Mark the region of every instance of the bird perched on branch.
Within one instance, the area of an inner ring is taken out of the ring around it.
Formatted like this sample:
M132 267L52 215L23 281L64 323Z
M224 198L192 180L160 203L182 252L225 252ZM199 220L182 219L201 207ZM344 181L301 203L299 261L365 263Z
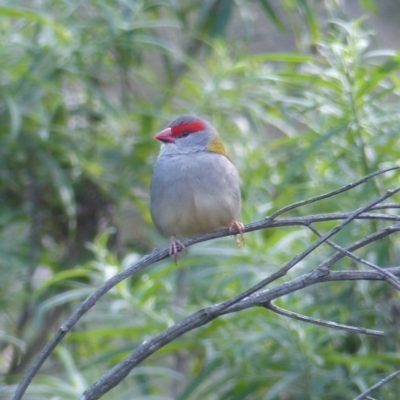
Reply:
M217 131L207 122L193 115L184 115L178 117L169 124L167 128L158 133L154 138L162 142L160 153L154 166L150 190L151 198L151 216L156 227L163 236L170 238L170 253L177 263L179 249L184 249L183 245L177 238L209 232L225 226L240 235L235 234L235 240L238 246L244 245L244 225L238 221L241 209L240 178L237 170L227 155L226 149Z

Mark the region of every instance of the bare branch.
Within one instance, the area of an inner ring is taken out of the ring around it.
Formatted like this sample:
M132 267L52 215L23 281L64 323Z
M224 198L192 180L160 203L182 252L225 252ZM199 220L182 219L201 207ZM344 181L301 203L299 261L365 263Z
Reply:
M355 242L351 245L346 248L346 250L351 252L367 245L375 241L383 238L391 234L400 230L400 224L395 224L397 225L389 226L378 231L370 234L363 238ZM338 251L338 252L334 254L322 263L317 269L325 270L330 268L336 261L345 256L346 255L342 251ZM388 271L388 269L385 270Z
M375 206L371 208L371 210L375 210L392 209L398 209L400 208L400 204L398 203L382 203L380 204Z
M111 278L102 285L91 295L84 300L76 310L58 330L57 332L42 350L29 368L18 386L13 398L15 400L21 399L30 383L45 361L60 342L69 331L91 307L95 305L96 301L120 282L135 273L140 271L148 266L169 256L169 249L165 248L166 249L156 249L150 254L145 256L138 262L132 266Z
M302 206L309 204L331 197L349 190L366 182L374 177L396 169L400 168L400 166L392 167L376 171L360 179L353 183L348 184L340 188L312 198L304 200L282 208L278 210L267 218L274 219L278 216L286 212Z
M261 306L264 308L266 304L279 297L318 283L346 280L383 280L382 276L379 272L373 271L332 271L324 276L319 276L317 269L292 280L255 294L227 308L221 309L216 305L199 311L185 318L167 329L152 339L144 342L138 346L123 360L112 368L90 387L82 396L80 400L93 400L97 399L110 390L123 380L133 368L160 348L186 333L194 329L206 324L219 316L257 306ZM400 267L396 268L390 268L389 271L396 276L400 276ZM212 312L208 311L212 308Z
M268 218L263 219L259 221L250 223L245 225L245 231L246 233L259 230L276 228L280 227L303 226L308 226L309 224L323 222L338 220L343 220L349 217L349 212L344 212L340 213L332 213L309 215L300 217L282 218L273 220ZM219 238L230 236L236 232L226 229L222 229L213 232L200 235L183 240L182 243L187 247L194 244ZM367 220L385 220L395 222L400 222L400 215L380 213L363 212L354 219ZM369 208L372 209L376 206Z
M351 326L337 323L316 318L302 315L291 311L285 310L275 305L271 302L265 303L265 308L284 316L298 320L303 321L336 329L340 329L353 332L375 336L385 336L383 331L372 330L364 328Z
M258 292L260 284L265 286L267 281L273 281L273 277L280 277L287 266L248 290L228 301L203 309L179 322L147 342L143 343L137 347L121 362L108 371L105 375L92 385L83 395L81 400L95 400L110 390L126 377L133 368L160 348L186 333L205 324L222 315L243 310L255 306L264 306L279 297L318 283L345 280L383 280L382 274L378 271L331 271L325 262L314 270L290 281L262 291ZM383 229L359 241L348 247L346 251L351 251L371 243L375 239L383 237L400 230L400 224ZM347 255L340 251L330 258L332 264ZM400 268L390 268L386 270L395 276L400 276Z
M400 281L391 273L386 271L380 267L368 261L363 259L340 246L333 242L329 240L325 242L335 249L338 250L346 255L351 258L372 268L380 272L387 282L400 291ZM322 236L311 224L309 227L317 236L321 237Z
M14 395L13 400L20 400L25 392L30 383L54 349L71 329L90 308L93 307L97 300L123 280L156 262L169 257L169 248L154 249L153 252L145 256L135 264L111 278L98 288L95 292L82 302L72 315L65 322L45 347L41 351L28 369L20 383ZM246 232L270 228L293 226L308 226L313 223L337 220L344 220L349 217L349 213L333 213L329 214L323 214L275 220L263 220L245 225ZM183 244L187 247L197 243L223 237L229 236L232 234L227 228L184 240ZM261 288L285 274L278 271L278 273L273 275L247 291L230 300L232 304L250 295ZM374 213L362 213L354 219L369 220L377 220L400 221L400 216ZM377 235L371 235L367 237L369 241L364 243L367 244L394 232L390 227L381 232ZM300 261L296 259L291 262L295 264ZM290 269L292 265L286 266ZM230 305L224 305L225 308Z
M392 379L399 375L400 375L400 370L398 370L391 374L374 385L367 390L362 393L353 399L354 400L361 400L365 398L372 392L385 384Z
M245 228L246 232L283 226L309 226L314 223L332 220L344 220L320 238L299 255L295 257L278 271L251 288L226 302L207 308L185 319L174 326L173 334L168 330L158 336L153 340L138 347L135 351L143 351L144 358L138 357L142 360L162 346L177 337L195 328L205 324L220 315L268 302L276 297L269 298L269 290L256 294L260 289L284 275L300 261L348 224L355 219L376 219L400 222L400 216L368 212L374 209L398 208L399 204L379 204L383 201L398 192L400 188L388 191L365 206L349 213L336 213L275 220L276 216L295 208L341 193L363 183L376 176L400 167L394 167L375 172L353 183L331 192L282 208L269 217L258 222L247 224ZM151 254L142 258L139 262L118 274L106 282L84 301L60 328L56 334L40 353L26 373L19 385L13 399L20 400L29 384L47 358L62 339L79 320L96 302L102 296L120 282L133 274L142 270L153 263L168 257L168 248L154 250ZM106 375L110 379L104 387L103 378L92 386L87 393L100 393L96 388L99 384L103 389L100 395L109 390L121 381L135 364L129 361L122 369L119 363ZM315 270L303 277L307 282L301 281L299 288L308 286L313 279L329 278L333 273L329 271L329 266L346 254L341 250ZM193 244L230 235L235 233L225 229L183 240L183 244L187 247ZM400 225L388 228L368 236L346 249L350 252L356 248L364 246L373 241L399 230ZM289 281L291 291L298 290L296 280ZM379 278L375 274L373 279L383 279L381 268ZM94 399L99 397L82 397ZM388 273L386 273L385 278L389 279ZM363 279L361 274L357 279Z

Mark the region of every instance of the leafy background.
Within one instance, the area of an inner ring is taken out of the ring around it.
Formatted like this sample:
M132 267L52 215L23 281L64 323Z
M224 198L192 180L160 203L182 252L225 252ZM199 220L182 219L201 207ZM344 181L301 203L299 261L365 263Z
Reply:
M243 178L243 222L257 221L284 205L334 189L382 167L397 163L398 151L400 53L381 44L365 17L351 18L341 3L331 0L231 1L227 0L179 1L44 0L32 2L3 1L0 7L0 365L0 399L10 398L27 366L73 309L104 281L154 248L167 245L152 226L148 208L151 169L159 149L152 136L178 114L195 113L210 120L221 133ZM387 333L384 339L369 338L285 319L265 310L255 309L220 318L158 351L104 398L177 399L350 399L399 367L399 294L377 281L324 284L283 298L277 303L281 307L336 322L383 329ZM26 399L75 399L95 380L126 355L130 349L190 313L233 296L268 275L308 245L314 238L302 228L278 229L246 234L247 247L238 250L229 239L195 245L176 267L169 259L123 282L105 296L67 336L31 384ZM292 212L301 214L352 210L398 183L398 172L338 197ZM400 256L396 240L387 239L363 251L362 256L382 266L398 266ZM341 244L349 243L375 230L380 222L354 224L335 239ZM313 268L332 251L324 247L302 263L292 274ZM390 382L376 392L378 398L397 399L398 381ZM358 3L362 15L369 16L379 11L378 4L365 0ZM336 268L357 268L351 260L342 260Z

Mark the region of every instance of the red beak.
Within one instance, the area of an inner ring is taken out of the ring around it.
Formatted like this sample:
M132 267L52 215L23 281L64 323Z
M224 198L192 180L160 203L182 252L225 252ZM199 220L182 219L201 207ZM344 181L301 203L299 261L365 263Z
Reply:
M175 141L171 128L167 128L163 130L155 135L154 138L155 139L159 140L165 143L174 143Z

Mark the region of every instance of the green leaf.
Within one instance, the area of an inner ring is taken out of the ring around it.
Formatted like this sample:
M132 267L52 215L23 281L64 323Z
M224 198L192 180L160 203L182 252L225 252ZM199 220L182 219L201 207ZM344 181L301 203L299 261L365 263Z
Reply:
M363 8L371 13L376 14L377 12L377 8L376 1L374 0L360 0L360 3Z
M183 391L177 399L178 400L186 400L192 398L196 390L203 382L207 382L215 371L221 366L221 360L216 359L211 362L206 364L194 377L186 386Z
M311 38L311 43L315 45L318 42L319 38L319 26L318 22L316 18L316 13L312 10L310 5L309 3L313 4L314 3L307 1L309 0L297 0L297 2L298 6L302 13L305 18L306 22L308 26Z
M14 139L19 135L21 128L21 126L22 122L20 109L14 98L7 94L5 96L6 104L7 104L10 116L10 136Z
M41 159L46 166L53 180L54 185L58 193L67 215L69 218L69 225L71 230L74 230L76 226L76 204L75 200L74 191L66 175L63 170L60 166L58 162L52 156L41 151L39 155Z
M285 27L282 21L279 16L275 11L268 0L259 0L260 3L264 11L273 22L277 28L281 30L281 31L285 30Z
M216 0L212 1L206 1L202 3L202 14L198 30L201 32L202 37L208 36L211 38L224 35L227 27L234 7L234 3L230 0Z
M316 135L316 137L306 149L300 152L298 156L294 157L292 161L288 165L284 177L282 181L282 185L284 185L291 180L292 176L300 170L300 166L306 162L307 158L316 153L317 149L325 143L333 136L337 135L339 132L344 131L349 127L347 122L335 127L329 129L321 135Z
M0 6L0 18L3 16L7 17L20 18L39 23L47 26L54 30L61 40L68 41L72 40L72 36L70 32L62 26L61 27L60 20L56 22L40 14L26 9L18 8L13 8L2 6Z

